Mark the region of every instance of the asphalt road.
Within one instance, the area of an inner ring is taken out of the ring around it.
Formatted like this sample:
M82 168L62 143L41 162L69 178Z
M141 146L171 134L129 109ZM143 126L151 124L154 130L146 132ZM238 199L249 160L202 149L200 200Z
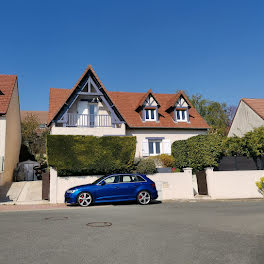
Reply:
M137 263L144 264L158 264L169 263L186 264L201 263L205 264L230 263L242 264L247 263L264 263L264 201L248 201L216 202L212 201L188 202L169 202L144 206L134 204L98 206L87 208L70 207L72 208L36 211L4 212L0 213L0 263L80 263L133 264ZM102 227L86 226L94 222L107 222L113 225Z

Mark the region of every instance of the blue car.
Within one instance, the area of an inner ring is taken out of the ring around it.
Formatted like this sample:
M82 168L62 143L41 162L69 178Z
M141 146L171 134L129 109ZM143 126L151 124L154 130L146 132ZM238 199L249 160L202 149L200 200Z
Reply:
M114 175L104 176L98 179L91 184L82 185L71 188L65 192L65 204L78 204L83 207L87 207L93 203L113 202L128 201L136 201L140 204L144 205L149 204L152 200L157 199L158 196L156 188L155 183L151 180L145 175L127 174L116 174Z

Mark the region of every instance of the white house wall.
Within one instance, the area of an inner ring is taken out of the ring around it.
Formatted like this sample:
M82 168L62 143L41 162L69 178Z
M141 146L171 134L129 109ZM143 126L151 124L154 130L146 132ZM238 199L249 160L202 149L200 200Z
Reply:
M237 136L241 137L246 133L253 130L253 129L257 127L264 126L264 120L251 109L245 102L241 101L239 105L235 116L228 134L228 137Z
M207 134L207 130L203 130L195 129L196 130L188 129L143 129L137 128L139 129L133 129L127 128L126 136L136 136L137 140L136 149L136 157L142 157L142 141L149 137L155 138L153 137L164 137L165 140L170 140L171 145L174 141L179 140L184 140L190 138L190 137L199 135L203 134Z
M5 152L4 175L0 181L0 185L8 184L8 183L12 182L13 177L13 173L19 160L19 156L21 144L21 127L20 110L19 106L18 87L16 82L10 102L6 116L6 125Z
M5 141L6 135L6 117L4 116L0 116L0 159L5 156L5 145L6 139ZM1 159L0 161L0 167L1 165ZM1 166L0 168L0 173L1 171Z
M116 128L108 127L56 127L53 125L52 124L51 130L51 134L54 135L84 135L101 136L116 135L120 136L120 135L124 136L126 135L125 126L124 124L121 124L120 127L114 127Z
M78 102L82 99L87 99L87 96L85 96L81 95L73 104L69 110L68 109L68 113L72 113L77 114L77 108ZM101 102L98 102L98 113L96 114L101 115L109 115L110 117L110 113L107 111L107 107Z

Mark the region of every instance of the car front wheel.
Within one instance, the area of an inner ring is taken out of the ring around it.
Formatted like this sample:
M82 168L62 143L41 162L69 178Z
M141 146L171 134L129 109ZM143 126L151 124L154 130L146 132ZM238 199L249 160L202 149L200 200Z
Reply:
M137 196L137 200L139 204L144 205L145 205L149 204L151 200L151 196L149 192L144 190L142 191L140 191Z
M78 195L77 200L77 202L80 206L85 207L89 206L92 202L92 195L90 193L86 192L82 192Z

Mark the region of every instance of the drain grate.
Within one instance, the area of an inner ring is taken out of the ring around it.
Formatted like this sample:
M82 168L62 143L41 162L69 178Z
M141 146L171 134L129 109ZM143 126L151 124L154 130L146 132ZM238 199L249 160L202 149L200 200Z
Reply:
M69 218L67 217L47 217L43 219L48 220L55 221L60 220L66 220Z
M108 227L112 226L112 223L110 222L93 222L86 224L86 226L93 227Z

